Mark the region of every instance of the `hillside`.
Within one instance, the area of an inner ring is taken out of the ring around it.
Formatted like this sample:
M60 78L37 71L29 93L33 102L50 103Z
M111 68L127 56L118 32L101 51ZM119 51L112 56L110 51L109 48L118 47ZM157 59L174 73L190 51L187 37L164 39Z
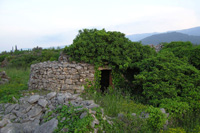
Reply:
M192 36L200 36L200 27L196 27L187 29L180 30L170 31L161 33L153 32L154 33L149 33L137 34L127 35L126 37L130 39L130 40L136 42L134 41L139 41L146 38L147 37L149 37L153 35L167 33L176 32L189 35Z
M200 27L195 27L193 28L181 30L176 31L184 34L186 34L196 36L200 36Z
M156 45L163 42L167 42L170 43L168 42L178 41L182 41L184 42L189 41L194 44L200 44L200 36L193 36L181 33L175 32L171 32L169 33L165 33L153 35L145 38L139 41L143 42L141 43L146 45L148 44L152 44Z
M156 34L159 34L155 32L153 33L147 33L139 34L127 35L126 37L130 39L132 41L139 41L145 38Z

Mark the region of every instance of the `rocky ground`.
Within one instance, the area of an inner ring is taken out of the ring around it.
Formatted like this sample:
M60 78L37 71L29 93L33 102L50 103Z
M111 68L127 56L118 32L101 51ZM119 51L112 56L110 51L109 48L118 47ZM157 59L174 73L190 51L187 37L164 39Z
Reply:
M64 105L76 107L81 107L77 109L79 110L84 110L80 113L78 117L82 119L86 116L88 111L93 118L93 119L91 123L91 126L96 133L99 130L95 128L95 125L99 125L101 120L97 120L97 115L95 111L92 110L100 105L95 104L93 100L84 100L79 96L80 94L49 92L51 93L45 94L47 95L37 94L23 97L18 100L14 99L16 102L16 104L7 103L3 104L0 104L0 133L51 133L56 129L57 129L59 121L58 121L56 112L51 115L52 119L51 118L48 122L46 116L48 116L49 112L51 112L61 107ZM101 109L101 113L103 120L107 121L107 123L112 125L112 118L104 115L103 110L104 109ZM142 118L140 119L145 119L149 118L149 114L144 112L143 112L138 116L134 113L132 113L132 116ZM162 113L166 114L168 116L169 114L165 112L165 109L161 108ZM123 114L118 114L118 118L122 118L125 117ZM164 124L164 129L166 129L168 124L167 120L165 126ZM66 132L68 130L63 128L61 131ZM84 111L86 108L87 112Z
M38 95L27 96L19 99L16 104L7 103L5 104L0 104L0 133L50 133L54 131L57 127L58 123L58 121L56 117L47 122L44 121L44 116L49 112L56 109L59 105L69 105L69 101L73 106L82 106L82 110L84 108L88 109L94 118L94 119L93 123L92 121L93 129L95 124L99 124L99 122L95 117L95 112L90 110L93 108L98 107L100 106L96 104L95 104L93 100L83 100L78 94L62 93L51 92L44 96ZM80 119L84 117L84 113L80 115Z

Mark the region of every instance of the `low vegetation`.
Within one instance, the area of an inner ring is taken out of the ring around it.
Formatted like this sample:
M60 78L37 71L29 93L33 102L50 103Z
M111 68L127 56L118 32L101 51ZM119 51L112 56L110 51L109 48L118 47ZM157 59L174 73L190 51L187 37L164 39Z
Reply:
M125 35L119 32L108 32L104 30L99 30L93 29L91 30L85 29L80 31L76 38L74 40L73 44L64 48L64 53L70 55L72 60L80 62L85 62L95 64L96 70L94 82L89 82L85 87L85 93L81 96L85 99L93 99L103 108L105 113L113 122L112 126L106 126L107 125L102 119L101 130L109 132L160 132L164 133L183 132L200 132L200 49L199 45L194 45L189 42L179 42L165 43L162 50L156 53L154 49L148 46L144 46L138 42L132 42L125 37ZM33 63L50 60L57 60L61 49L51 49L43 50L39 48L31 51L19 51L7 53L1 53L0 58L1 63L5 59L9 62L8 69L0 69L1 70L5 70L10 79L10 83L0 86L0 103L5 102L13 102L13 97L18 98L23 95L23 90L28 88L27 84L29 75L29 69L26 69ZM89 115L83 120L79 120L74 114L81 113L65 106L55 111L60 115L59 122L59 126L62 130L64 126L71 131L77 131L88 132L92 129L88 125L91 117ZM100 66L105 66L107 65L111 67L114 87L109 87L103 94L100 89L101 72L97 68ZM149 113L149 117L146 119L142 119L138 116L143 112ZM169 118L161 112L159 108L165 108L169 114ZM66 119L60 122L64 117L73 117L73 121ZM163 128L166 122L168 119L168 124L167 131ZM82 127L80 123L85 123L86 125ZM59 128L55 131L60 132ZM15 69L19 67L23 69Z
M6 68L0 68L0 71L5 71L8 76L10 79L9 83L8 83L1 85L0 86L0 103L15 102L14 98L15 99L17 99L22 96L23 96L23 91L28 89L28 83L30 71L30 69L26 69Z

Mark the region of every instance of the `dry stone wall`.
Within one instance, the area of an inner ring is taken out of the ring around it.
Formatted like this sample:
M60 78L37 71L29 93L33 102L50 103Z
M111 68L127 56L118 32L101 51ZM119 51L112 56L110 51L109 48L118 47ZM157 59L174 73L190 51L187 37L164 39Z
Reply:
M88 81L93 81L94 79L94 75L95 69L94 71L94 66L86 63L81 63L71 62L69 61L67 56L62 54L58 61L57 61L49 62L51 61L31 65L31 72L29 82L29 89L42 89L54 91L60 91L72 93L80 93L84 90L84 86L82 85L86 84L86 79L90 80Z

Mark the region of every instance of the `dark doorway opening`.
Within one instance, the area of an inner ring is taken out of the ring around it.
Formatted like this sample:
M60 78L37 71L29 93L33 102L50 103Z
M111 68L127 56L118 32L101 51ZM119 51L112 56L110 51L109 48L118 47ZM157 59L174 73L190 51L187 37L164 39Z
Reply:
M112 85L112 79L111 74L111 70L101 70L101 83L100 81L101 88L101 92L104 93L110 85L111 87Z

